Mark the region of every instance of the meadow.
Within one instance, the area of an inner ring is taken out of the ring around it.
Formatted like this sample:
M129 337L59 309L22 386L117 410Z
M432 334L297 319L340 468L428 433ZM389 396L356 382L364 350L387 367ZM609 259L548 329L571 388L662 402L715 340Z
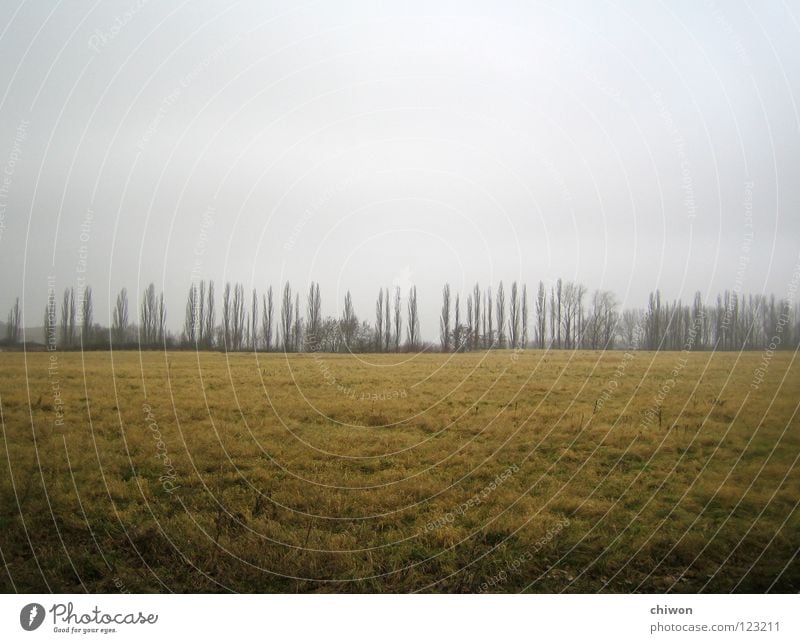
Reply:
M0 516L1 590L32 592L796 592L800 589L800 478L797 467L800 452L800 368L791 352L777 353L765 364L762 353L527 351L450 354L311 354L183 352L0 352Z

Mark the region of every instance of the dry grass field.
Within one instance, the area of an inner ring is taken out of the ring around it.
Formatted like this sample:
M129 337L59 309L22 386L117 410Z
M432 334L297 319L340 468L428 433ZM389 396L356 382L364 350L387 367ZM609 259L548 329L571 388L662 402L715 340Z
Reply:
M800 452L800 367L791 353L776 354L752 387L763 354L498 351L455 355L267 355L178 352L0 353L0 539L3 591L455 592L799 591L800 587L800 478L797 465Z

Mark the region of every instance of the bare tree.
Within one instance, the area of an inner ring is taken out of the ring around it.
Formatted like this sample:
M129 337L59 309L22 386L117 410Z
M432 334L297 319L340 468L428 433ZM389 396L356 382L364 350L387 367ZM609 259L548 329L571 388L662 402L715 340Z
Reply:
M395 352L399 351L401 336L401 328L402 324L401 313L401 291L400 287L395 287L394 308L394 344Z
M299 352L303 350L302 341L302 319L300 315L300 307L299 292L295 297L295 305L294 326L293 337L294 351Z
M384 320L384 315L385 313L384 308L383 289L380 288L376 302L376 313L375 336L376 352L380 352L382 348L383 344ZM385 314L389 314L387 310Z
M293 309L292 294L289 282L287 281L284 288L281 306L281 340L284 352L291 351L292 347Z
M509 305L509 317L508 321L509 335L509 348L517 348L519 343L520 313L517 282L513 281L511 289L511 297Z
M19 298L17 297L8 315L6 331L6 339L8 344L18 344L20 336L21 314L19 303Z
M498 348L505 348L505 340L504 329L506 321L505 314L505 297L503 283L501 280L498 287L496 299L496 316L498 332Z
M584 336L586 345L592 349L612 349L615 330L617 324L616 305L613 293L606 291L595 290L592 297L592 307L587 318Z
M704 349L707 341L707 323L702 300L701 294L698 290L695 294L692 309L692 316L693 324L698 327L697 336L693 345L693 350L699 350ZM755 314L752 296L750 302L751 315L752 321L748 326L756 330L755 319Z
M601 327L602 331L601 340L604 347L608 349L613 348L619 320L619 315L617 309L617 304L616 299L613 293L606 291L602 297L602 309L600 312L602 319Z
M556 310L555 308L557 335L556 339L558 348L562 348L561 337L562 309L562 281L559 277L556 284L556 294L555 301L551 296L551 307L555 302Z
M493 312L492 292L490 287L488 286L486 296L485 309L487 313L487 333L486 342L488 347L491 348L494 346Z
M641 318L642 314L640 310L630 309L623 310L621 321L621 334L623 343L626 348L634 349L639 347L641 327Z
M572 328L574 320L573 303L573 286L571 282L562 285L560 301L561 321L561 329L564 348L571 349L572 333Z
M154 345L157 340L158 329L157 310L157 302L154 283L150 283L143 294L140 309L140 318L139 322L140 342L146 346Z
M164 293L162 292L158 297L158 344L164 344L167 340L167 307L164 301Z
M258 301L257 292L254 287L252 291L251 306L249 316L249 322L250 346L251 350L255 352L258 347Z
M77 313L75 293L73 288L70 288L68 330L68 342L71 347L75 344L77 326L76 319Z
M309 289L307 305L307 318L306 337L312 351L316 351L320 335L322 319L321 314L321 300L319 284L312 282Z
M580 347L583 345L584 323L585 325L584 305L583 301L586 293L586 287L578 282L575 287L575 296L577 301L576 306L576 321L575 325L576 329L575 340L573 343L573 347Z
M353 307L351 294L347 290L344 301L344 307L340 324L345 347L348 352L352 352L354 348L354 344L358 328L358 320Z
M273 313L274 309L273 298L273 291L272 286L269 286L266 295L262 295L262 336L265 349L268 353L272 347L273 323Z
M128 325L128 301L126 288L122 288L117 297L113 313L112 326L112 340L116 343L120 344L125 343Z
M644 321L645 329L644 331L646 343L648 350L658 350L661 340L661 301L660 292L658 289L653 293L652 291L649 296L648 309ZM718 322L721 324L720 316L717 316Z
M229 282L227 282L223 291L222 312L222 339L223 347L226 352L232 350L233 346L233 339L232 306L231 287Z
M68 347L72 346L74 338L75 320L76 314L74 292L73 288L66 288L64 292L62 300L60 325L61 335L61 341L63 346Z
M390 299L389 290L387 287L384 292L384 297L385 301L384 306L384 322L385 326L384 333L384 351L388 353L391 342L391 331L392 323L390 311Z
M481 345L484 349L487 345L487 317L486 312L487 308L484 304L482 311L482 326L480 338L481 342Z
M415 350L419 341L419 323L416 286L412 286L409 292L408 309L407 332L408 342L410 349Z
M461 335L462 331L460 315L460 293L456 293L454 313L454 322L452 334L453 334L453 349L459 352L462 348L461 344L462 340Z
M206 342L209 347L214 345L215 339L216 316L215 303L215 290L213 280L209 280L207 299L205 325L205 331Z
M57 308L55 294L54 290L49 290L48 295L44 318L44 340L49 350L55 350L57 339Z
M245 310L245 316L243 338L242 347L249 347L251 340L251 331L250 333L251 325L251 319L249 310Z
M198 302L198 291L196 285L192 284L189 290L185 309L185 313L183 333L183 343L189 346L196 346L198 342L198 328L200 325L198 322L199 307Z
M563 333L564 348L575 348L579 339L580 321L580 313L582 306L582 302L585 290L582 285L571 282L567 282L561 289L560 303L561 315L560 315ZM559 286L561 286L561 280L559 280Z
M542 349L545 347L546 339L546 290L542 281L539 281L536 303L536 340L539 348Z
M83 347L91 343L92 339L93 313L93 298L91 286L86 286L84 290L81 306L81 342Z
M472 324L473 328L473 334L471 341L473 349L478 349L480 341L481 296L479 284L476 283L473 290L473 306L474 320Z
M448 352L450 348L450 286L446 283L443 288L442 293L442 307L440 317L440 343L442 351Z
M231 332L233 349L238 351L242 349L244 340L244 334L246 326L245 319L245 302L244 289L243 285L237 283L234 287L232 305Z
M528 318L529 316L528 307L527 286L523 284L521 306L521 314L522 318L521 323L522 327L521 348L527 348L529 339L528 334Z
M472 295L470 294L467 299L466 322L463 334L463 341L465 350L469 350L473 347L472 343L474 334L473 331L473 304Z
M195 322L196 326L196 340L198 346L205 346L205 325L204 321L205 311L205 299L206 295L205 290L205 282L201 280L197 289L197 309Z

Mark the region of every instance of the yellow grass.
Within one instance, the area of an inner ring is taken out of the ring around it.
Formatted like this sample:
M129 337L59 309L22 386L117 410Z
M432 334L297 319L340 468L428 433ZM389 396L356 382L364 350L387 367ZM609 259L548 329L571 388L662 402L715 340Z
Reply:
M759 388L751 387L762 354L695 354L663 353L498 351L455 355L312 355L127 352L0 354L0 407L3 411L0 462L0 547L4 566L0 586L3 591L652 591L799 591L798 498L800 370L791 353L774 355Z

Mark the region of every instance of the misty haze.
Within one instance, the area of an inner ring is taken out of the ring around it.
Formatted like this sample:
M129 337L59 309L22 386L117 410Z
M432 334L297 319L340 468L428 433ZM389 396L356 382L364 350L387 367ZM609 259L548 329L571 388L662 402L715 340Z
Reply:
M616 592L796 592L800 589L798 483L800 371L795 359L800 342L800 12L796 3L540 4L501 2L174 3L122 0L90 6L12 2L0 23L0 403L4 457L0 457L0 537L3 592Z

